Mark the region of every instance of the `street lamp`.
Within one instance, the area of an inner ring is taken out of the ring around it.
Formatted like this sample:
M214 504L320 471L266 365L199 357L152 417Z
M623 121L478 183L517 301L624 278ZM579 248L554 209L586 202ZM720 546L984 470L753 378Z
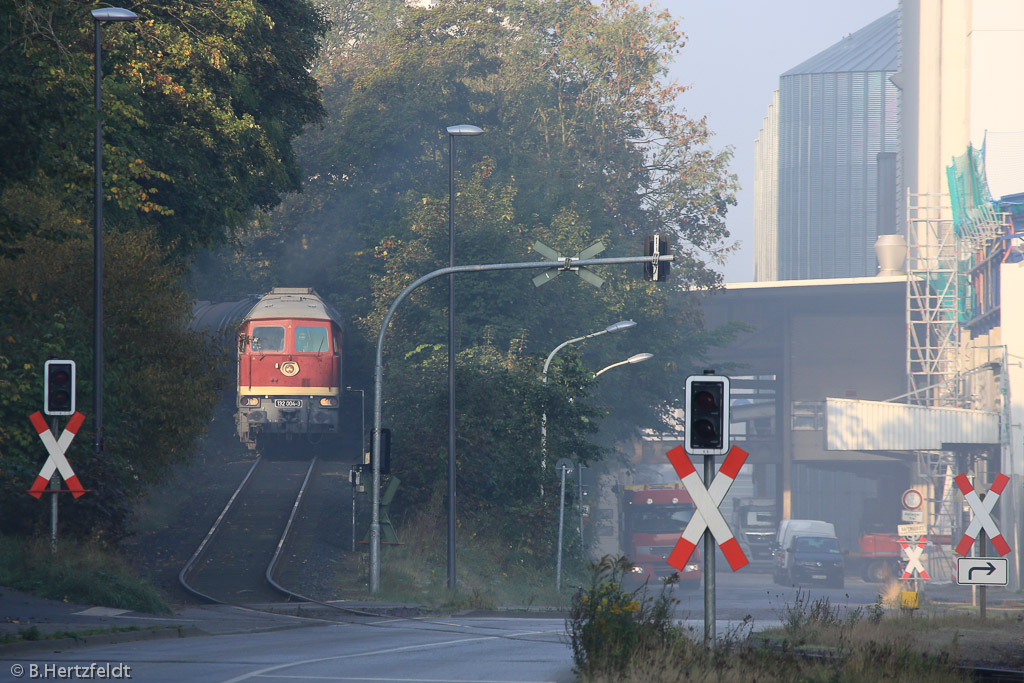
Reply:
M640 353L632 356L622 361L610 365L595 373L594 377L596 378L601 374L615 367L627 364L634 364L648 360L654 356L650 353ZM560 506L560 511L558 537L558 551L556 571L556 591L560 592L561 569L562 533L562 514ZM578 486L579 490L578 495L581 497L582 489L582 467L577 467L578 475ZM562 504L564 507L564 487L565 473L563 470L562 475ZM582 507L580 507L580 539L582 544ZM583 505L580 497L579 505Z
M103 301L102 278L103 271L102 252L103 199L102 192L102 101L101 92L102 70L101 47L101 23L106 22L118 22L133 21L137 19L137 15L129 10L118 8L103 8L90 11L94 21L95 44L94 55L95 100L96 123L95 128L95 150L94 243L94 348L93 353L94 375L94 404L95 418L94 451L97 455L103 452L103 422L102 399L103 367Z
M360 443L359 462L362 463L364 458L365 448L365 391L361 389L354 389L351 387L345 387L345 391L361 393L361 422ZM352 525L351 548L352 552L355 552L355 528L356 512L355 479L352 479Z
M455 383L454 378L455 356L454 310L454 273L449 273L448 341L448 388L449 392L448 419L448 573L448 588L454 590L456 586L455 542L456 524L456 486L455 427ZM466 124L446 127L449 140L449 266L454 267L454 174L455 154L454 141L456 137L481 135L484 131L478 127Z
M543 367L542 374L542 382L546 384L548 369L555 355L563 348L568 345L586 340L598 336L609 333L614 333L634 327L637 323L633 321L621 321L608 326L602 330L586 335L568 340L562 343L553 349L548 356ZM546 440L546 436L547 432L546 427L546 410L542 413L541 436L542 458L542 470L546 468L546 459L547 455ZM543 484L541 490L543 496Z
M595 378L610 369L627 364L634 364L648 360L654 356L650 353L638 353L622 361L610 365L598 371L594 376Z

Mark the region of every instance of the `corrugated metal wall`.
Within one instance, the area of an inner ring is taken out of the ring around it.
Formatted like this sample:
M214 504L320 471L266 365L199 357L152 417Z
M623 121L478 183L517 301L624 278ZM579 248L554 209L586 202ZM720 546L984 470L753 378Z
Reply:
M877 154L898 150L898 91L888 79L889 71L868 72L816 73L783 76L780 80L779 136L778 279L794 279L873 276L878 272L873 247L878 231Z

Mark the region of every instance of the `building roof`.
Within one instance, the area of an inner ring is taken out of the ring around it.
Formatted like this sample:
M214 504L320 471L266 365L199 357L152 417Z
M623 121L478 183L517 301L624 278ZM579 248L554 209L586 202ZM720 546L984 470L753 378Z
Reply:
M782 288L818 288L828 286L865 286L896 283L906 283L906 275L890 276L804 279L725 283L723 288L729 291L742 290L759 290L764 291Z
M897 71L898 67L898 10L895 10L857 31L849 35L830 47L782 74L782 77L819 73Z

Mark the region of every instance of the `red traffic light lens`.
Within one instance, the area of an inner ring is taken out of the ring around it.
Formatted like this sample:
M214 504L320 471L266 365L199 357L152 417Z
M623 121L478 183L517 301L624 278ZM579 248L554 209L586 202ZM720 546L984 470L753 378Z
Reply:
M702 390L695 393L694 398L694 405L698 410L705 411L710 411L718 409L718 403L714 395L710 391Z
M69 373L63 370L58 370L51 373L50 378L52 383L59 384L66 384L70 379Z

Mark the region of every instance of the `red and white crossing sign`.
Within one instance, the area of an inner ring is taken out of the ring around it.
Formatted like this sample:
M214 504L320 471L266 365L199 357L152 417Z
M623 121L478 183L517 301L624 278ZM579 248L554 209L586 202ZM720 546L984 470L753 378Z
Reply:
M37 411L30 416L30 420L37 431L49 455L34 483L28 492L36 498L40 498L55 471L59 471L75 498L81 497L85 492L64 454L84 420L84 415L78 411L73 414L59 439L55 438L41 412Z
M682 446L677 446L666 454L695 504L696 510L667 560L669 564L678 570L682 571L705 530L710 530L734 572L750 563L749 562L718 507L737 476L749 453L734 445L708 488L703 482Z
M914 572L918 572L921 578L925 580L930 580L930 577L926 571L921 561L921 557L927 544L926 538L922 536L914 543L909 542L902 540L899 542L907 562L904 572L899 579L904 580L911 579Z
M966 529L963 537L955 548L955 552L962 556L967 556L979 533L983 528L991 540L994 548L1001 555L1005 555L1011 552L1009 545L1003 537L990 513L1009 480L1006 475L999 472L982 501L965 474L961 473L954 479L975 515Z

